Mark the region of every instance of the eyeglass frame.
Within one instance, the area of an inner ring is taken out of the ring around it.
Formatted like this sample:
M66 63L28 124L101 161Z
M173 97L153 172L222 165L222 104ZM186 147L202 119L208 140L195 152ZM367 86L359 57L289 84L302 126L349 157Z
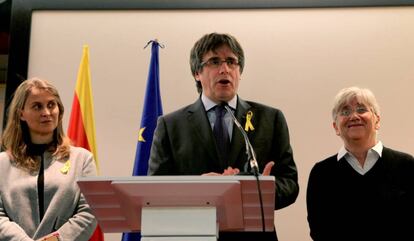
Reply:
M372 111L371 108L367 107L364 105L359 105L355 108L347 108L347 106L345 106L338 111L338 115L342 117L348 117L352 116L352 114L356 113L358 115L362 115L368 112L370 112ZM343 113L347 111L350 113Z
M218 69L220 67L221 67L224 62L225 62L230 69L235 69L238 67L240 67L240 63L237 58L229 57L223 60L218 57L212 57L207 60L200 63L200 67L203 68L201 67L207 66ZM212 61L220 61L217 63L212 63Z

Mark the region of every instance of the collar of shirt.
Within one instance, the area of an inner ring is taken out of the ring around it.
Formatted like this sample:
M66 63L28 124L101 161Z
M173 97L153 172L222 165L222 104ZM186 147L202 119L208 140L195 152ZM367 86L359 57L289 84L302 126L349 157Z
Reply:
M364 165L364 167L362 167L352 153L348 152L344 146L342 146L338 152L337 157L337 161L338 161L343 157L345 157L346 161L351 165L353 169L362 175L366 173L374 166L377 161L382 155L383 145L381 141L379 141L375 146L368 150L367 156Z
M218 104L214 102L209 98L202 93L201 98L201 99L206 111L208 111L213 108ZM229 106L234 110L236 109L237 105L237 100L238 96L236 94L228 103Z

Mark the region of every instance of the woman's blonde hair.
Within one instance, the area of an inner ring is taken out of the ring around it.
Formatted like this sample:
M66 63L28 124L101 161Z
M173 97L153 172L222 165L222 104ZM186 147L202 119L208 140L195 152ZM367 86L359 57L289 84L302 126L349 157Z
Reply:
M32 78L22 82L16 90L8 109L7 123L2 136L2 148L7 151L14 163L18 166L29 171L36 171L39 167L39 162L30 157L27 151L28 143L26 142L30 141L30 133L26 122L20 119L22 110L29 95L34 88L47 91L54 96L59 109L58 124L53 136L54 150L53 155L60 159L69 156L70 146L70 141L64 132L62 122L64 111L64 107L56 87L46 80L38 78Z

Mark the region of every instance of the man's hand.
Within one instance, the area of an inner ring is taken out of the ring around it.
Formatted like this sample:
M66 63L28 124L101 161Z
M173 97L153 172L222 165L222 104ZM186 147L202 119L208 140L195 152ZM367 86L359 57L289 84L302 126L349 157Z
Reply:
M240 170L237 168L233 168L229 166L229 167L224 170L223 173L218 173L214 172L206 173L202 174L202 176L220 176L224 175L222 176L231 175L236 175L240 173Z
M240 173L240 170L237 168L233 168L229 166L227 169L225 169L222 175L236 175Z
M271 172L271 170L275 163L272 161L271 161L266 164L264 169L262 173L263 176L269 176Z
M218 173L214 172L206 173L202 174L202 176L213 176L232 175L236 175L240 173L240 169L236 168L229 167L222 172L224 173ZM271 161L266 164L262 173L263 176L269 176L274 165L275 165L274 161Z

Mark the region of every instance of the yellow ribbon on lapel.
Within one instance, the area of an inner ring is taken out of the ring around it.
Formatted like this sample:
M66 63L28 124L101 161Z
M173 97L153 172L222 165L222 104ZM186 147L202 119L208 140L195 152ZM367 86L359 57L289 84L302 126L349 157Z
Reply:
M250 130L253 131L254 129L254 128L251 121L253 115L252 111L248 111L246 115L246 119L245 128L244 128L246 132Z
M61 173L63 174L67 174L71 166L70 160L68 160L60 170Z

